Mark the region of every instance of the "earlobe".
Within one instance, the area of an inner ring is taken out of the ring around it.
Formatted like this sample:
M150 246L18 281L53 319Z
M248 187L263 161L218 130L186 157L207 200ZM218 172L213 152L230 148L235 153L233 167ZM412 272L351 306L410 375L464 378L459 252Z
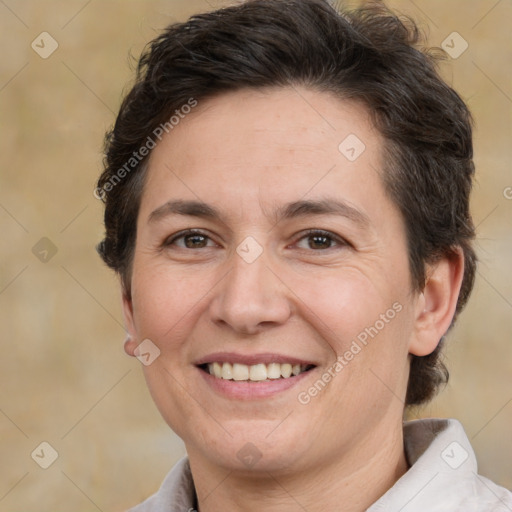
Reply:
M124 319L125 323L126 333L126 338L124 344L124 349L127 355L135 357L135 350L138 345L137 336L134 319L133 310L133 305L131 297L129 297L127 293L123 287L122 292L122 306Z
M439 260L436 264L427 269L427 280L424 288L418 299L414 332L409 349L410 353L417 356L424 356L433 352L441 339L450 327L455 311L464 273L464 257L461 248L455 248L452 253Z
M134 357L136 357L135 351L137 346L137 342L133 340L129 334L128 333L124 343L124 350L127 355Z

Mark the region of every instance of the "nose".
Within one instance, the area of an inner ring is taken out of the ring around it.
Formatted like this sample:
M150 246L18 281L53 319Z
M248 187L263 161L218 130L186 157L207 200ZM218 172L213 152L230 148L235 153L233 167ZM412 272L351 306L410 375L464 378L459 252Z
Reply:
M218 325L231 328L235 332L242 334L255 334L273 326L283 325L291 315L291 302L288 289L280 279L277 272L269 267L267 259L263 254L253 262L248 263L236 253L232 256L232 265L230 270L216 288L216 294L210 304L212 320Z

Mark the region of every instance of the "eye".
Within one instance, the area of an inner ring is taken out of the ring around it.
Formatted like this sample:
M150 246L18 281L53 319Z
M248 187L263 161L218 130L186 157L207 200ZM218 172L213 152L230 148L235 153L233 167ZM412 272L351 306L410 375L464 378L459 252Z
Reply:
M211 247L216 245L209 237L200 231L196 230L185 230L170 237L164 242L164 246L176 246L185 249L202 249L207 247Z
M345 246L349 245L347 242L336 235L327 231L321 230L310 230L297 241L296 245L301 249L322 250L326 250L336 246Z

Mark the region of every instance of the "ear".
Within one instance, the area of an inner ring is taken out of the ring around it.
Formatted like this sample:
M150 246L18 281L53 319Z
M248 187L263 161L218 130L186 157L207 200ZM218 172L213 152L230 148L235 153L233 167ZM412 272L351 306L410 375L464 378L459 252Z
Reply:
M127 335L124 345L125 352L129 355L135 357L135 350L138 345L137 336L134 319L133 310L133 304L131 296L124 286L122 286L122 305L123 313Z
M414 330L409 349L410 353L417 356L424 356L433 352L437 346L440 340L450 327L455 311L464 273L464 256L461 248L456 247L451 254L445 256L434 265L427 268L427 275L425 287L418 297L415 320Z

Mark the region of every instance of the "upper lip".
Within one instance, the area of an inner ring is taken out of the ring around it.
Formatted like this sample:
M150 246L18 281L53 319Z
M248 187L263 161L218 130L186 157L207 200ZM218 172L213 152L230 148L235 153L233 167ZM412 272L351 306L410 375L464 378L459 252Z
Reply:
M315 362L308 360L286 355L273 353L247 354L242 354L231 352L218 352L216 353L209 354L195 361L194 365L199 366L210 363L217 362L235 363L242 364L249 366L262 363L263 364L277 363L282 364L289 363L293 365L297 364L318 366Z

